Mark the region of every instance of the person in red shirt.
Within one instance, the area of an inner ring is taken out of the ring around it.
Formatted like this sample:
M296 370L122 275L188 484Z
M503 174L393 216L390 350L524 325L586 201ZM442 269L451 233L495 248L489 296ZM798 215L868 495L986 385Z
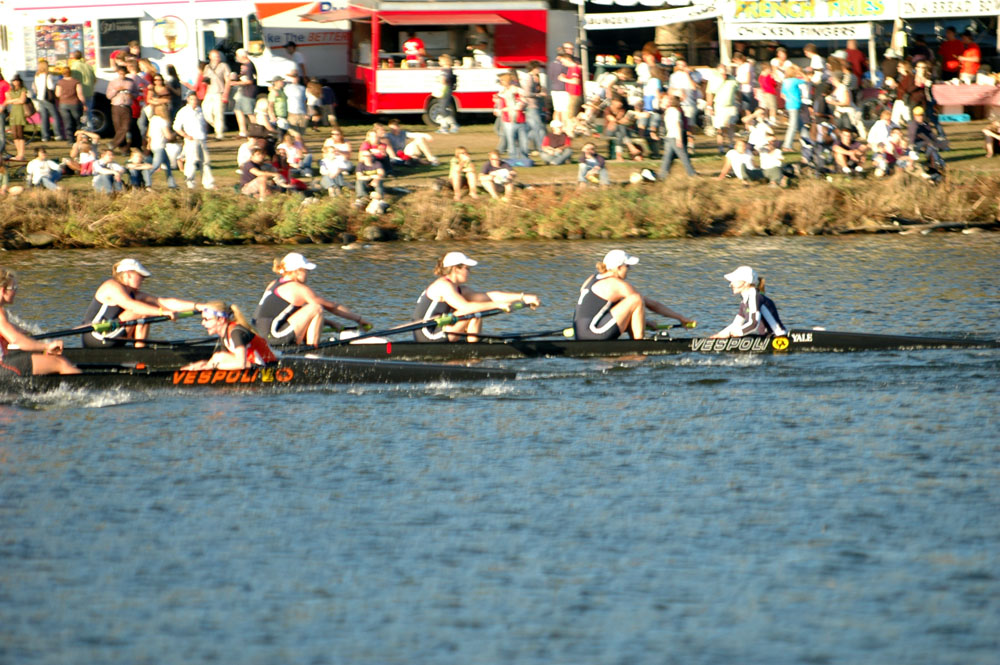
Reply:
M583 89L582 72L581 66L571 54L563 53L560 57L562 63L565 68L565 73L560 76L560 80L565 84L565 89L569 98L568 113L568 118L574 118L579 111L582 104Z
M948 26L945 31L946 40L939 46L939 57L942 62L942 80L948 80L953 79L958 77L961 65L959 57L965 49L963 42L957 38L955 28Z
M846 59L850 66L853 74L858 78L859 84L863 76L868 64L866 56L859 48L856 40L851 39L847 41L846 51L847 57Z
M402 45L402 50L409 66L423 66L426 56L425 44L413 31L407 32L407 38Z
M963 52L958 58L960 62L960 69L959 78L964 83L970 84L975 82L980 65L980 60L981 56L980 47L974 42L972 33L969 31L965 31L962 36Z

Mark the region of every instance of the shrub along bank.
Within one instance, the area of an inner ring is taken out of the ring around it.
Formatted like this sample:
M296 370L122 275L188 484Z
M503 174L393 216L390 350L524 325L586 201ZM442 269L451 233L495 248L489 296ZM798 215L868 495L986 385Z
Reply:
M340 242L346 233L381 239L422 240L608 238L664 238L704 235L813 235L886 230L896 219L985 223L997 221L1000 202L1000 176L971 176L935 186L908 176L877 180L805 180L788 190L756 185L745 187L735 181L675 176L665 182L577 190L574 186L534 186L519 190L509 204L481 197L454 202L449 194L427 187L393 201L388 213L376 218L353 206L353 197L304 197L300 194L275 196L261 203L230 190L151 192L139 191L111 197L78 191L49 192L35 190L0 200L0 240L6 249L37 247L121 247L167 245L314 242Z

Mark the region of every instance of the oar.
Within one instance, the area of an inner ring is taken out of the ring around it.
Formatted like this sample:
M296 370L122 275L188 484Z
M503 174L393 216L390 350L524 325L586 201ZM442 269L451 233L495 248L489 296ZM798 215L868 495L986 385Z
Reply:
M99 322L91 325L70 329L33 335L34 339L46 339L69 336L94 332L105 334L123 327L173 320L170 315L157 315L126 321L113 320ZM198 310L187 311L175 312L173 318L185 318L200 314Z
M404 333L435 326L440 327L451 325L459 321L487 317L523 308L525 306L523 302L511 303L510 310L498 308L463 315L445 314L433 319L422 320L405 324L389 329L366 333L346 339L324 342L310 348L323 348L350 344L356 341L372 337L382 337Z
M687 328L692 329L697 326L697 321L690 321L692 322L673 324L647 324L647 329L652 330L666 330L680 328ZM570 327L562 330L563 337L571 338L575 337L575 333L574 328Z
M476 337L483 340L494 340L508 342L513 342L544 337L550 337L563 335L566 329L560 327L559 329L525 333L506 333L491 335L479 333L475 334L463 333L451 333L449 334L466 337Z

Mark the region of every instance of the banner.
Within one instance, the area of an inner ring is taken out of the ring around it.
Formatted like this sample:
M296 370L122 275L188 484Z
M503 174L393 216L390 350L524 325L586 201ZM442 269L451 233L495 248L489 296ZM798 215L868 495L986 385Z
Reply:
M895 0L725 0L722 14L727 23L737 22L742 23L764 21L774 23L833 23L859 21L882 21L893 20L898 17L899 2ZM988 2L996 0L964 0L967 2ZM945 0L958 2L962 0Z
M802 40L808 41L841 40L851 39L866 40L871 37L870 25L863 23L812 24L786 23L728 24L724 26L725 39L736 41L754 41L758 40L771 41Z
M935 18L944 17L972 17L1000 15L1000 0L900 0L900 18L918 19L931 16Z
M709 3L664 10L616 13L588 14L584 16L584 30L601 30L652 27L715 18L721 14L714 1Z

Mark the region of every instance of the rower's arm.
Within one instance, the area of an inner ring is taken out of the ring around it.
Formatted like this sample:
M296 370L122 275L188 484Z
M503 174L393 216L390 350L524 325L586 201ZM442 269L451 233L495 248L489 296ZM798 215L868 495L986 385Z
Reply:
M156 298L140 292L133 299L120 284L109 280L107 288L101 287L97 298L100 302L120 307L125 310L143 316L156 316L164 313Z
M28 352L54 352L56 348L61 350L62 346L62 340L58 340L47 342L33 339L18 326L8 319L4 310L0 307L0 336L6 339L9 343L16 344L20 350Z
M672 309L653 299L644 296L643 300L647 309L660 315L675 319L683 323L689 323L695 320L686 317Z
M153 297L153 299L159 307L166 311L157 313L162 314L168 314L173 312L188 311L196 309L202 309L205 305L200 305L196 301L192 301L174 298L157 297Z
M523 292L518 293L498 291L488 291L485 295L494 303L509 303L522 302L532 307L536 307L540 305L540 300L537 295Z
M358 323L363 326L369 324L361 316L355 313L345 306L322 297L306 285L300 285L303 298L308 302L318 304L325 310L335 315Z

